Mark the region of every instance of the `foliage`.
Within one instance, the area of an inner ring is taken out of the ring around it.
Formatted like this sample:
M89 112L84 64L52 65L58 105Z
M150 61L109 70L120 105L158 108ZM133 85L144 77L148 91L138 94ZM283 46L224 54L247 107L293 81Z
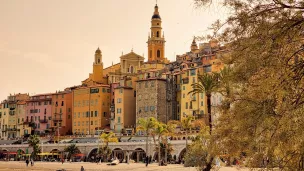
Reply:
M138 121L136 130L137 132L140 131L144 131L147 137L146 142L146 152L147 156L149 155L148 152L148 140L149 136L151 136L152 135L152 131L155 129L157 122L157 120L153 117L149 117L151 118L139 118ZM155 136L153 136L154 142L155 143L156 143L155 138Z
M206 168L204 167L214 160L212 158L213 154L211 154L210 149L214 149L214 145L211 146L212 143L211 136L209 133L209 128L205 126L203 127L202 127L199 134L189 147L187 151L184 159L185 161L185 165L186 167L195 166L201 168Z
M100 139L104 142L106 147L108 147L109 142L118 142L117 136L116 138L115 135L113 132L108 132L110 133L103 133L100 135Z
M71 158L76 154L80 153L80 151L76 145L77 144L71 144L65 148L64 151L67 152L68 152L68 158L70 159Z
M28 140L29 146L33 148L32 156L35 160L37 156L37 154L41 152L40 141L40 137L35 134L33 135L31 135Z
M225 114L221 115L216 128L213 134L216 144L220 145L218 150L219 154L226 150L231 156L239 156L240 153L245 152L247 157L248 165L252 167L260 167L260 162L268 158L269 162L265 167L270 168L279 166L284 170L304 170L304 114L304 62L303 58L304 54L304 44L303 40L304 32L304 18L303 14L304 6L304 2L296 0L262 0L258 1L246 0L223 0L223 5L230 10L229 16L227 20L223 22L218 21L212 25L212 30L214 34L208 37L216 38L230 50L228 56L223 60L227 65L231 65L232 73L227 80L232 84L234 89L231 94L230 88L227 92L228 103L224 103ZM195 0L198 6L212 3L212 0Z

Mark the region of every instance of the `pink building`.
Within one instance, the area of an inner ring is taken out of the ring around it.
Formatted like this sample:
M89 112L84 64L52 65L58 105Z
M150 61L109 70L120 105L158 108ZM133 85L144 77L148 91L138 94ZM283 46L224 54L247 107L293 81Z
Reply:
M31 134L35 133L40 134L48 133L50 130L52 111L52 95L51 93L49 94L43 94L31 96L29 100L27 101L26 112L26 117L25 122L29 124L32 128L32 130Z

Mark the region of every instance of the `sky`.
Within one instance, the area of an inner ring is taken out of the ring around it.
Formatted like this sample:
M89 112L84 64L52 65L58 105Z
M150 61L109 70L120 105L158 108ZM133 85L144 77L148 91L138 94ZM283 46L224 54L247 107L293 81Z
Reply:
M136 54L147 56L147 42L151 19L154 10L155 0L53 0L0 0L0 95L0 101L4 100L9 94L20 93L38 94L43 93L52 93L70 86L80 85L82 80L85 80L92 71L95 50L100 47L103 57L104 68L119 62L119 58L122 53L127 54L133 49ZM165 55L171 61L175 60L175 55L182 54L189 51L193 36L199 36L206 33L209 26L217 19L224 18L226 13L222 7L216 6L200 9L195 8L193 0L158 0L159 11L162 19L162 25L166 40Z

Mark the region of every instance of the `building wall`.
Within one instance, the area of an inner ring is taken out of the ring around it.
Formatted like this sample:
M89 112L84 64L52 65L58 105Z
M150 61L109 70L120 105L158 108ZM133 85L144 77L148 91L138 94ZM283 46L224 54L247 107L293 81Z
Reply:
M7 104L3 103L5 104L1 104L2 108L0 109L1 115L0 120L1 118L1 139L4 138L2 139L7 139L8 135L7 128L8 128L9 112L9 107L8 109Z
M24 122L26 118L26 103L24 102L17 104L17 110L16 108L17 116L17 130L20 130L18 131L17 132L17 137L21 137L25 135L23 134L29 134L30 132L30 127L29 129L28 125L23 125Z
M93 134L97 133L96 129L102 129L109 124L110 115L109 111L110 107L110 87L107 85L100 85L102 86L82 87L78 88L73 91L73 108L72 113L73 111L72 124L73 124L72 129L74 134Z
M166 81L162 79L150 79L148 80L139 80L136 85L137 89L136 108L136 122L137 122L139 118L143 118L154 117L160 121L163 122L167 121L166 120L166 85Z
M133 128L135 127L136 119L136 98L134 95L134 89L129 87L119 87L115 89L115 109L116 115L114 121L115 119L115 132L121 132L121 129L126 128Z
M193 94L195 95L188 94L192 89L192 84L197 82L199 73L197 67L196 69L192 69L186 70L181 73L180 90L181 88L180 105L180 118L181 120L188 116L192 116L196 118L199 118L206 117L205 115L207 111L206 108L206 99L204 93L200 94Z
M46 94L44 95L38 95L32 96L31 95L30 100L27 101L26 112L26 120L30 121L34 123L35 123L36 127L34 130L41 133L45 132L46 130L50 130L52 113L52 94Z
M62 92L54 93L52 96L53 101L52 104L52 119L51 126L56 133L54 134L58 135L58 130L59 128L59 133L60 135L64 135L71 134L72 132L72 92L70 91L64 91Z

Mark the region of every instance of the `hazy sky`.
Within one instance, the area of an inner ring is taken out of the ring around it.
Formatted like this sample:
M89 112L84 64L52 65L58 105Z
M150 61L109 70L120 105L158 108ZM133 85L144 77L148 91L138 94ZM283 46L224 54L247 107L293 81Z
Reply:
M11 93L28 93L33 94L54 92L58 90L62 90L66 87L80 84L82 80L87 78L92 69L94 53L98 46L102 49L104 67L108 67L112 62L117 63L122 52L126 53L130 52L133 46L134 52L141 55L147 56L147 41L151 18L154 10L155 0L47 0L0 0L0 71L1 75L0 82L0 102ZM176 58L174 54L182 54L189 50L193 35L202 35L216 19L225 17L222 7L213 7L208 9L200 10L194 8L193 0L158 0L159 11L162 19L162 24L166 40L166 57L172 61Z

